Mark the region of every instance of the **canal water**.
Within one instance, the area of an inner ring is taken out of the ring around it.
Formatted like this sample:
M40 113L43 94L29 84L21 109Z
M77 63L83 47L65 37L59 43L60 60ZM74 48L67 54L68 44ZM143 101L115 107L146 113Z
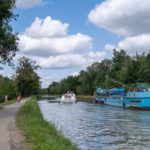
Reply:
M85 102L79 102L75 104L68 104L52 103L51 101L44 99L46 100L39 101L39 105L42 113L45 119L50 122L53 122L57 128L59 130L74 143L82 150L150 150L150 111L146 111L124 110L121 108L114 107L94 104Z

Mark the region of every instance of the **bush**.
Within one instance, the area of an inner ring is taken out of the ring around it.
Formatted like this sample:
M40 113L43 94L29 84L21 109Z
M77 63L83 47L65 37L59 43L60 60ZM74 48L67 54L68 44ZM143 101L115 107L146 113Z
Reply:
M13 80L10 79L5 77L5 78L1 76L0 79L0 103L4 101L5 94L6 95L8 95L8 99L12 99L16 98L17 94L17 89Z

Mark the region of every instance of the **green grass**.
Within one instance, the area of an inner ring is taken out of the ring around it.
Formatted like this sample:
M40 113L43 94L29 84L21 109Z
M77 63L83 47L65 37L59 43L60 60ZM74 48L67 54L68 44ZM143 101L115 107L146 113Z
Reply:
M0 109L1 109L6 105L12 104L16 102L16 100L9 100L9 101L4 103L0 103Z
M78 100L79 98L79 101L92 102L93 102L94 98L93 100L93 96L87 95L77 95L78 96L76 96Z
M28 100L20 110L17 117L17 123L19 127L23 132L28 142L30 143L33 150L77 150L78 148L74 145L58 131L56 129L53 125L49 123L44 120L41 113L36 100L35 98L30 98L32 99Z

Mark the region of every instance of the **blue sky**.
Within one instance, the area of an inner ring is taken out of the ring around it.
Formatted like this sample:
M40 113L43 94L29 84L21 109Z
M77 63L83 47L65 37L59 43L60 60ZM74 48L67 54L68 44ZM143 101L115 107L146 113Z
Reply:
M73 75L78 73L94 62L102 60L106 58L111 58L113 48L126 50L128 54L133 55L136 53L147 52L150 48L150 4L149 0L99 0L32 0L28 1L24 0L16 0L16 7L13 12L19 15L17 21L11 21L15 33L16 31L19 35L19 51L15 59L16 59L24 55L36 61L43 68L37 72L41 78L42 83L42 87L46 87L53 81L57 81L69 75ZM1 74L10 76L14 73L9 67L5 67L5 70L1 71Z
M16 14L19 14L17 21L14 21L13 24L14 31L19 32L23 32L26 27L30 26L33 21L34 21L35 17L43 18L43 19L48 16L50 16L54 19L60 20L60 21L64 23L65 22L69 23L69 34L74 34L80 32L84 34L88 34L90 36L94 38L94 49L97 50L103 49L103 48L107 42L113 42L111 43L117 42L120 37L116 36L112 33L102 28L97 28L92 24L89 22L88 17L89 12L98 4L99 4L103 1L101 0L62 0L64 1L56 0L45 0L45 4L33 7L34 8L23 9L17 8L15 11Z

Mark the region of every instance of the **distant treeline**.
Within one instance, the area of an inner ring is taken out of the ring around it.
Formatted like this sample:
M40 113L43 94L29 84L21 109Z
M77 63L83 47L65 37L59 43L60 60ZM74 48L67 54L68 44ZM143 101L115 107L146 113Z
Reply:
M127 52L123 50L117 51L118 50L113 50L113 55L112 59L105 59L100 62L98 62L94 63L85 70L80 71L79 75L77 76L69 76L59 82L53 82L48 88L48 93L51 94L61 94L67 91L72 91L80 95L92 95L95 91L97 87L101 87L103 88L110 87L108 88L115 87L119 87L126 86L130 85L134 83L150 83L150 50L148 54L143 53L139 55L135 53L135 56L130 56L125 53Z

